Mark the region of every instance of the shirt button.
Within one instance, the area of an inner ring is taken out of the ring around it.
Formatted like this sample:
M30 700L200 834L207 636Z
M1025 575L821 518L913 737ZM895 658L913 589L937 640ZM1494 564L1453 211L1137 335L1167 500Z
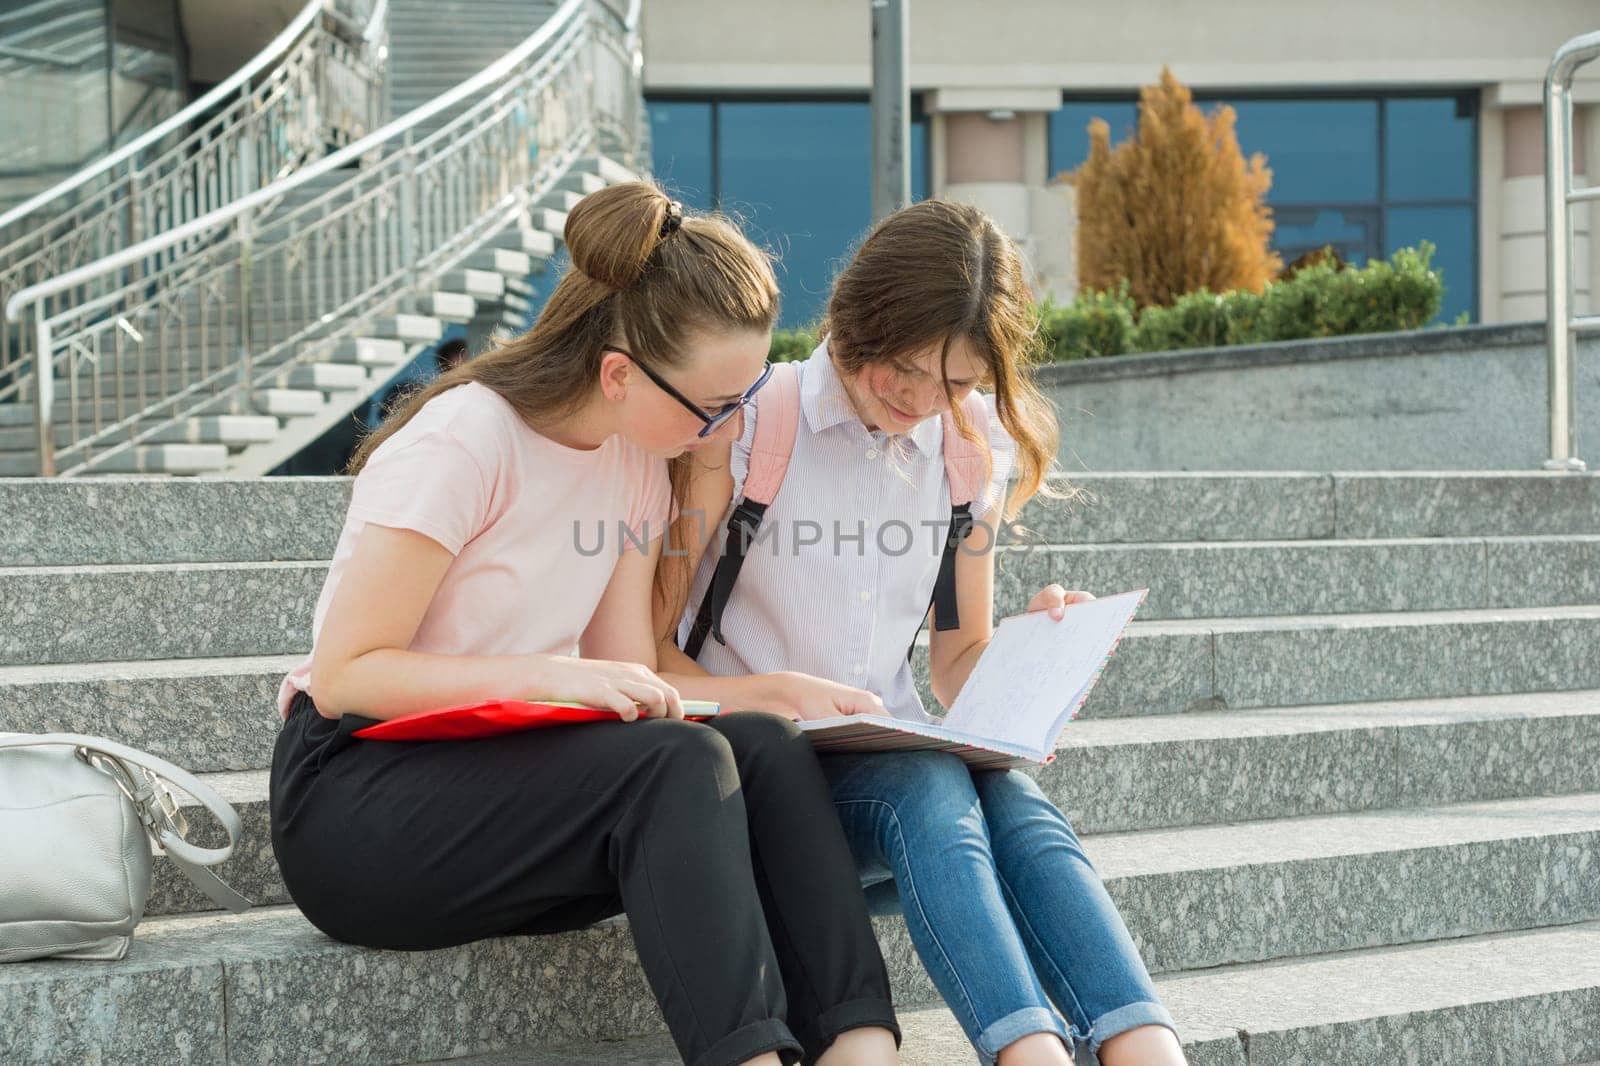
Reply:
M866 602L870 600L872 594L867 590L860 590L859 597L862 602Z
M865 670L864 666L857 662L852 668L852 673L856 676L860 676L864 674Z
M867 450L866 457L869 460L875 460L878 456L878 452L875 448Z

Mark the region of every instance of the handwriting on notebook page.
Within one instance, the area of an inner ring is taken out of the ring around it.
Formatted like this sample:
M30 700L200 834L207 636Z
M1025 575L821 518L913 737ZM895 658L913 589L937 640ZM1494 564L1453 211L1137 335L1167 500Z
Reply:
M1093 682L1144 597L1144 589L1071 605L1058 622L1043 611L1003 619L943 723L952 730L1046 751L1054 745L1059 721Z

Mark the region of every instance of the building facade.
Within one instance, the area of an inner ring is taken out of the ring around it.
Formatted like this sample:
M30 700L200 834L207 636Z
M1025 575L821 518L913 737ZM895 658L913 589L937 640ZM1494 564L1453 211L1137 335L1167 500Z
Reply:
M1442 320L1513 321L1544 317L1542 82L1554 51L1574 35L1600 29L1600 0L1354 2L1342 5L1249 0L1204 4L1183 0L1071 3L1060 0L907 0L910 23L913 197L946 196L984 206L1020 242L1039 292L1065 297L1075 290L1072 193L1060 177L1083 161L1090 118L1105 118L1117 141L1136 123L1136 94L1168 65L1205 106L1234 106L1242 150L1264 153L1272 170L1276 245L1286 258L1329 243L1355 263L1429 240L1447 287ZM820 312L832 274L870 218L869 158L870 10L868 0L648 0L645 6L645 70L657 174L693 205L724 208L739 217L783 259L787 325L808 323ZM1581 71L1575 90L1574 170L1600 182L1600 67L1599 62ZM1575 228L1577 307L1587 308L1600 249L1582 212Z

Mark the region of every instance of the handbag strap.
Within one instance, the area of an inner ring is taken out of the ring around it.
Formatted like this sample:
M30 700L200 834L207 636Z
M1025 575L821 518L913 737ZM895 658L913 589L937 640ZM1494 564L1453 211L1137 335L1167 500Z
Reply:
M111 776L135 807L150 837L158 847L197 888L219 906L236 913L249 909L252 904L208 869L228 859L242 836L242 822L235 809L195 776L168 761L108 739L72 733L0 734L0 750L44 746L65 746L77 749L82 759ZM203 848L186 840L187 821L167 788L169 784L179 788L204 806L225 830L229 841L221 848Z

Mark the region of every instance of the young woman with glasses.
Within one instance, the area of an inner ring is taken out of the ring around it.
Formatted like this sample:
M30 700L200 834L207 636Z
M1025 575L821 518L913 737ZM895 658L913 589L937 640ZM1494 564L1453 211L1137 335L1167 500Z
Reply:
M898 1036L884 965L815 754L792 724L775 715L729 714L706 724L686 722L676 689L656 672L651 589L672 500L665 459L712 442L761 384L779 297L769 261L724 219L687 217L652 185L624 184L590 195L572 210L564 233L572 261L532 331L445 373L405 403L356 453L350 507L313 620L313 651L281 685L282 726L271 773L272 844L288 891L310 922L340 941L414 951L502 935L569 931L625 911L642 967L684 1061L700 1066L794 1063L875 1064L895 1061ZM352 737L364 724L426 709L513 697L579 701L618 710L620 719L472 741L376 742ZM574 542L578 523L626 524L649 549L584 554Z

